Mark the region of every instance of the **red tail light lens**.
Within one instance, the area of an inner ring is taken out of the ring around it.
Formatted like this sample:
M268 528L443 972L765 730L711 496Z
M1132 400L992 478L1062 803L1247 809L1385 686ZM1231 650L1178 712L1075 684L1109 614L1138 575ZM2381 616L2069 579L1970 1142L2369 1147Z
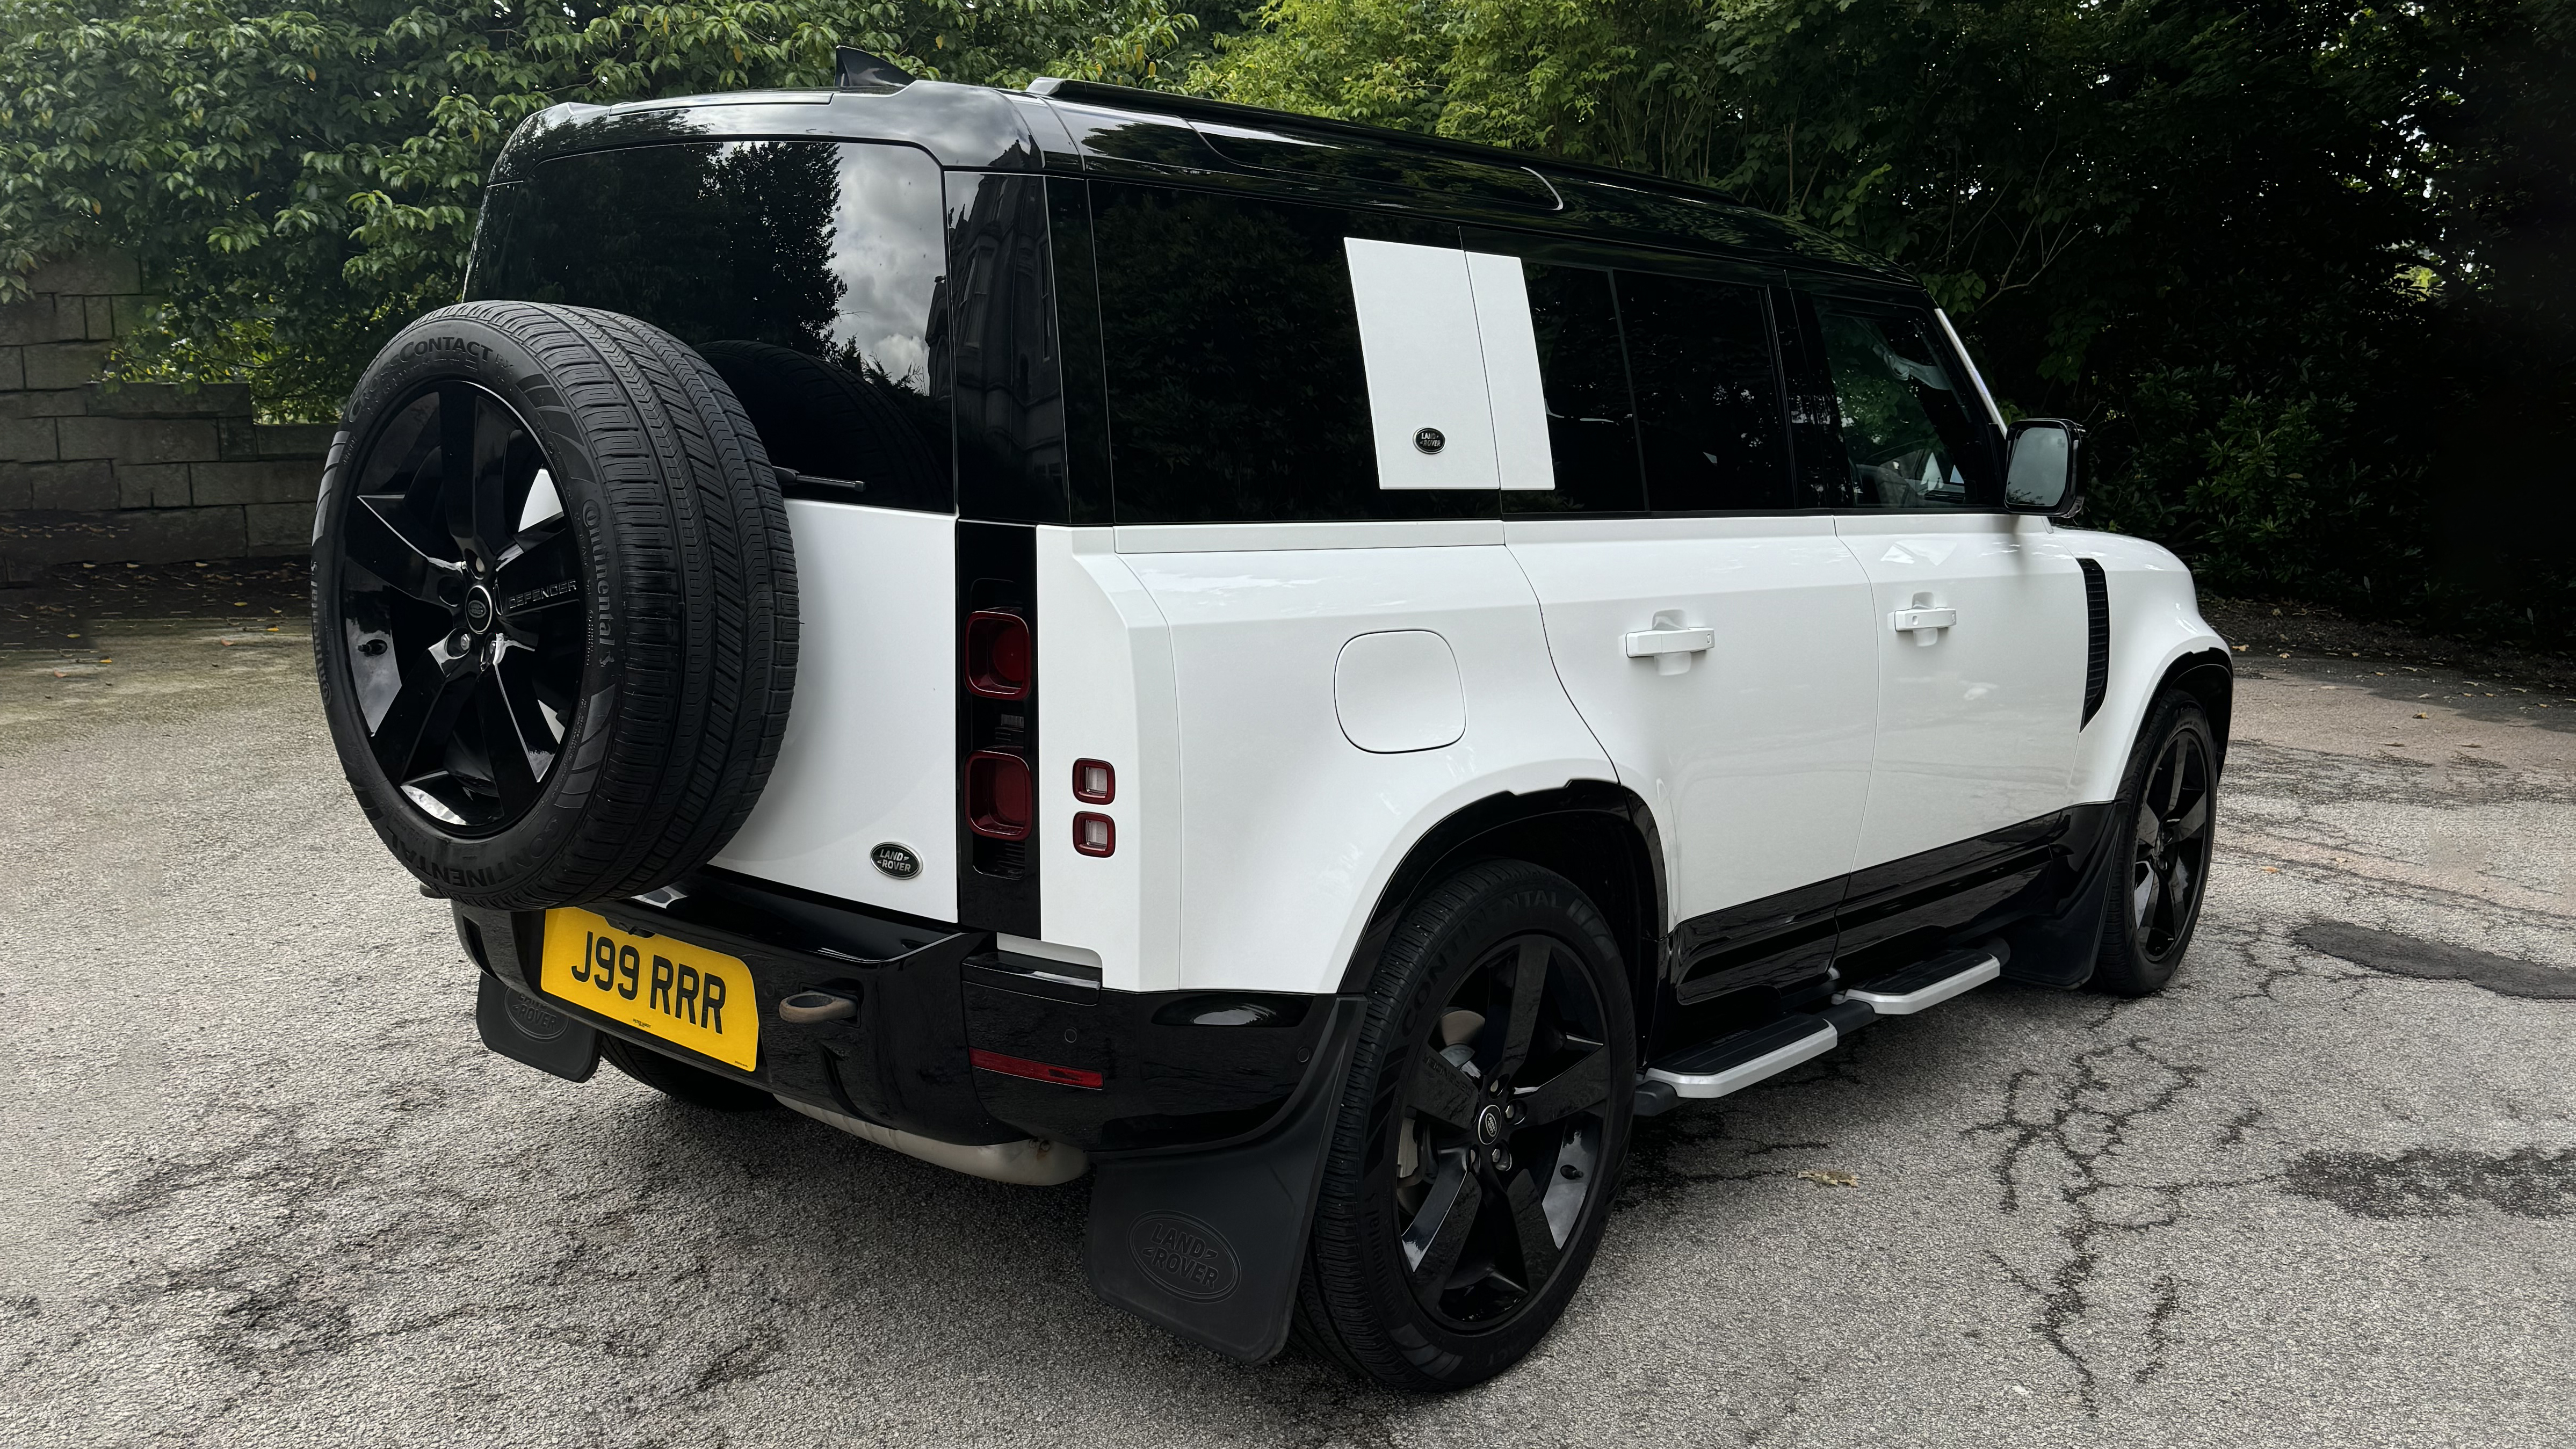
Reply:
M983 750L969 757L965 768L964 795L969 828L978 835L1001 840L1019 840L1027 838L1034 818L1031 774L1025 762L1015 755Z
M1033 671L1031 632L1026 621L1015 614L978 610L967 617L964 647L965 685L976 695L999 699L1021 699L1029 694Z
M1079 801L1094 804L1111 804L1115 795L1114 767L1101 760L1085 758L1076 760L1073 767L1072 792Z
M1080 812L1073 817L1073 844L1078 853L1086 856L1105 857L1115 853L1115 823L1110 817L1093 812Z

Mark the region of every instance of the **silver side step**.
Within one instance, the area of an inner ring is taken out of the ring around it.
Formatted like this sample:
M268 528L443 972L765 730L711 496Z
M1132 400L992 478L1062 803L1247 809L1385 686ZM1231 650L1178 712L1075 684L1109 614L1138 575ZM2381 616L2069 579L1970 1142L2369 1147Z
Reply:
M1997 956L1984 952L1962 952L1929 961L1865 988L1848 991L1843 999L1867 1004L1878 1016L1910 1015L1941 1003L1998 978L2003 964Z
M1668 1084L1679 1097L1697 1099L1719 1098L1833 1050L1840 1037L1834 1025L1812 1016L1800 1016L1780 1025L1791 1029L1744 1034L1764 1038L1727 1053L1694 1052L1647 1070L1647 1078Z

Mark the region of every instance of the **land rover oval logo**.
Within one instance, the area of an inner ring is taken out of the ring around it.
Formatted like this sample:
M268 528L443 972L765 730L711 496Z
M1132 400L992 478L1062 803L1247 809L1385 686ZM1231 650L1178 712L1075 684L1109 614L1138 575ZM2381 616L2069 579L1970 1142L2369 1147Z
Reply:
M886 842L872 847L871 858L875 867L888 876L898 879L912 879L921 872L920 858L911 850L901 844Z
M1128 1235L1132 1257L1148 1278L1176 1297L1203 1302L1224 1298L1236 1288L1240 1278L1239 1264L1231 1247L1213 1228L1189 1216L1170 1212L1153 1212L1136 1219Z
M1438 454L1445 446L1445 436L1440 430L1430 427L1418 429L1413 440L1417 450L1425 454Z

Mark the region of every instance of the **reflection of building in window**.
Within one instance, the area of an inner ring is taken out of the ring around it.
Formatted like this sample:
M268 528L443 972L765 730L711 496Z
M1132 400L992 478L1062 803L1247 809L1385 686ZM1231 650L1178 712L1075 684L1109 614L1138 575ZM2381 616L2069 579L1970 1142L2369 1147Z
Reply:
M1064 386L1056 350L1052 269L1044 250L1048 222L1043 181L1027 176L986 176L976 182L971 202L951 228L950 253L960 295L953 367L961 485L967 511L978 516L1062 522L1068 514Z

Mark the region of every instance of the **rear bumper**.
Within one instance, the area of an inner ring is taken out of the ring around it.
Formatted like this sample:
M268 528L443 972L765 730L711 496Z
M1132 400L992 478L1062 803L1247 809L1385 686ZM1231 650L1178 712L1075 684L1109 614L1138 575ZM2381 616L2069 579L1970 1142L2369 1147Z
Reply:
M1238 992L1129 993L1104 989L1057 964L999 951L992 933L893 916L708 870L682 882L677 898L660 908L629 899L589 907L625 931L666 935L741 958L752 972L762 1023L755 1068L747 1073L538 990L544 915L453 907L467 952L504 987L601 1032L819 1109L943 1142L977 1146L1033 1138L1076 1146L1091 1154L1181 1150L1249 1139L1265 1131L1316 1065L1334 998ZM852 1000L853 1014L822 1022L787 1022L778 1013L781 999L815 990Z

